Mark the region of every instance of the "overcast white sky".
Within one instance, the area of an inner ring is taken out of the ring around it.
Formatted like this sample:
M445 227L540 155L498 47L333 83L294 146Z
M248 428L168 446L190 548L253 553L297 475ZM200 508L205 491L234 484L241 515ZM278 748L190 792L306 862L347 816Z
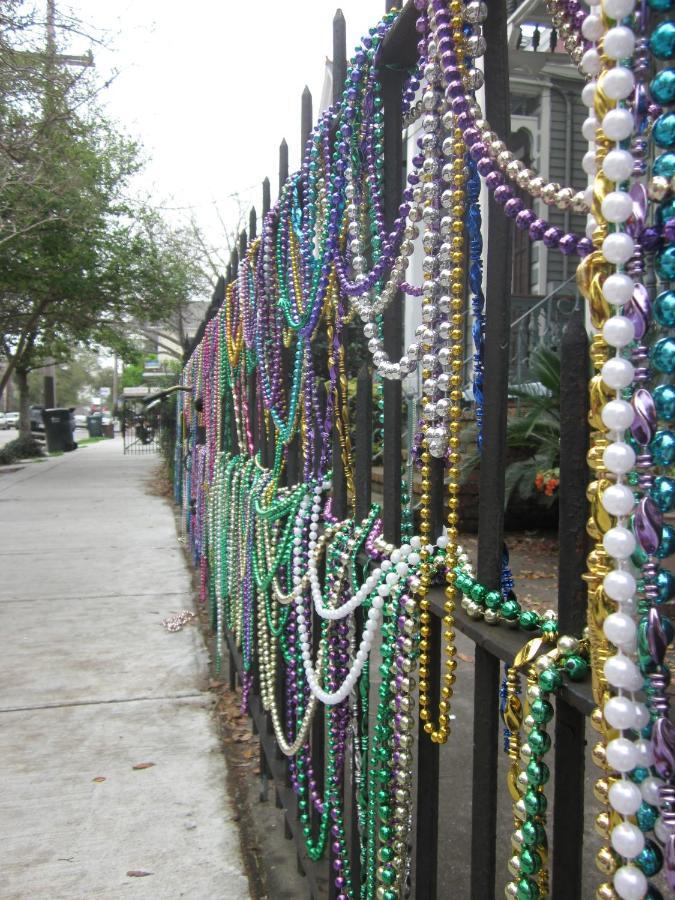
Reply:
M128 132L141 139L150 159L141 184L157 201L177 210L176 215L194 214L213 241L221 242L222 229L213 208L217 206L231 228L236 224L236 206L230 196L240 194L246 205L246 219L252 201L260 211L262 178L270 176L273 200L278 187L278 146L283 136L288 141L291 172L300 165L300 97L306 83L312 92L316 120L327 56L332 56L332 18L337 7L325 0L274 0L209 2L165 0L57 0L59 13L73 13L89 26L107 33L109 48L93 47L96 66L102 80L114 69L120 74L104 95L107 110ZM384 10L385 0L345 0L340 4L347 22L347 54L349 58L359 37L375 24ZM73 40L70 52L86 51L86 42Z

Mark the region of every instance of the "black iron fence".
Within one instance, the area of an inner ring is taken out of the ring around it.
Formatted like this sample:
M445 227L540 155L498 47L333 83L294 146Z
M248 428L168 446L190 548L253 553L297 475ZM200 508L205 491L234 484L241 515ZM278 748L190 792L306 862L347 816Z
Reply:
M507 286L511 283L511 223L490 199L485 287L486 305L483 447L480 471L477 580L489 590L500 589L504 543L503 512L509 373L548 327L558 328L561 365L558 617L560 633L582 635L586 620L587 484L589 347L582 312L570 299L568 308L545 311L546 323L530 318L532 331L515 339L529 342L526 350L512 346L512 323L533 304L513 305ZM467 817L454 810L452 794L441 793L441 767L454 754L452 739L445 746L430 742L420 721L413 789L412 865L406 892L420 900L469 896L481 900L500 895L508 874L497 871L499 800L506 790L498 778L502 738L499 702L502 667L511 666L525 643L518 630L492 627L457 607L453 625L476 645L471 758L461 778L470 777L470 887L458 894L451 884L438 882L439 865L461 839L456 829L464 829ZM589 830L585 808L592 804L585 785L586 719L594 709L590 681L564 684L557 695L553 749L553 796L548 815L551 865L550 895L557 900L589 896L582 859ZM389 226L396 216L402 192L403 153L401 105L402 73L417 56L415 4L408 2L384 42L381 71L384 120L385 217ZM261 746L261 776L284 815L287 838L294 840L299 869L305 874L310 897L337 897L330 852L317 862L306 851L297 797L290 783L287 761L278 748L261 699L259 683L254 679L247 705ZM403 428L401 382L384 381L382 520L384 539L398 546L401 532L400 482ZM505 3L494 3L484 29L489 51L485 57L485 116L501 136L509 133L509 72ZM372 500L372 380L365 366L358 376L355 413L355 519L365 518ZM426 674L433 708L440 702L443 593L440 588L431 591L430 667ZM356 820L354 773L348 763L343 786L347 832L355 884L359 884L359 824ZM226 283L237 277L238 267L256 233L256 215L252 211L248 236L244 233L192 348L202 340L207 324L224 303ZM384 313L384 349L395 359L401 355L403 343L403 304L391 303ZM339 521L347 516L347 481L336 435L333 456L333 513ZM430 487L432 536L441 533L444 516L443 465L433 462ZM346 68L344 20L339 15L335 23L333 59L335 98L340 94ZM322 711L317 712L310 737L319 792L326 744L326 725ZM253 442L263 466L271 466L273 447L258 412L254 412ZM244 673L242 656L231 634L225 629L230 661L229 682L233 689ZM288 449L287 483L297 483L302 466L297 442ZM302 96L302 147L309 137L312 120L310 95ZM288 151L284 141L280 151L279 180L282 185L288 176ZM131 417L126 428L136 445L147 446L140 435L141 424ZM255 372L251 373L248 388L251 410L259 410ZM236 438L224 433L219 448L238 453ZM271 207L268 181L263 188L263 217ZM439 817L443 814L445 842L439 844ZM194 458L182 461L183 468L197 464Z

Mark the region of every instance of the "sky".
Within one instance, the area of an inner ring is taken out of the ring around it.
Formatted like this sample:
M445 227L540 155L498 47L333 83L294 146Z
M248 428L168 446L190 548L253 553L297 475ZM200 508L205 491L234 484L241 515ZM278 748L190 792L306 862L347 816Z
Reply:
M260 212L263 177L270 177L273 200L278 191L278 146L284 136L288 142L290 171L300 167L300 107L302 90L307 83L314 98L314 121L318 113L327 57L332 57L332 21L336 7L324 0L273 0L178 3L172 0L56 0L60 15L74 14L106 43L92 48L98 77L104 82L113 71L118 73L102 97L107 113L121 125L124 131L141 140L149 161L137 185L177 223L193 217L226 259L226 232L236 229L241 206L247 224L251 204ZM376 23L384 10L384 0L343 0L341 5L347 24L347 54L349 58L360 36ZM73 37L66 52L84 53L90 45L84 38Z

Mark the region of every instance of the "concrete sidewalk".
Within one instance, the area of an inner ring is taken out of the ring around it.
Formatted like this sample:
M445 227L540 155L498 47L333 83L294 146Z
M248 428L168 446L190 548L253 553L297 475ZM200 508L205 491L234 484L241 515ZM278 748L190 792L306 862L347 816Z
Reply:
M216 732L207 685L207 655L199 629L193 625L169 634L159 624L169 614L192 606L191 576L177 541L170 505L148 491L158 461L157 457L123 457L120 439L83 447L76 452L0 474L0 806L0 896L6 900L78 900L120 897L205 900L235 900L250 897L233 809L226 790L226 768ZM151 762L153 766L134 771L133 765Z

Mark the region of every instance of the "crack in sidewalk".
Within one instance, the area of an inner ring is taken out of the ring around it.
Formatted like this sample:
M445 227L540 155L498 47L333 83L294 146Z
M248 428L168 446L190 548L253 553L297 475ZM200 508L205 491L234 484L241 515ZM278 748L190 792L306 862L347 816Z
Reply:
M194 693L176 694L157 696L143 696L128 698L113 698L106 700L76 701L57 703L0 708L0 714L6 713L43 710L76 707L106 705L141 702L154 702L170 700L178 700L194 698L207 698L211 696L209 690L205 690Z

